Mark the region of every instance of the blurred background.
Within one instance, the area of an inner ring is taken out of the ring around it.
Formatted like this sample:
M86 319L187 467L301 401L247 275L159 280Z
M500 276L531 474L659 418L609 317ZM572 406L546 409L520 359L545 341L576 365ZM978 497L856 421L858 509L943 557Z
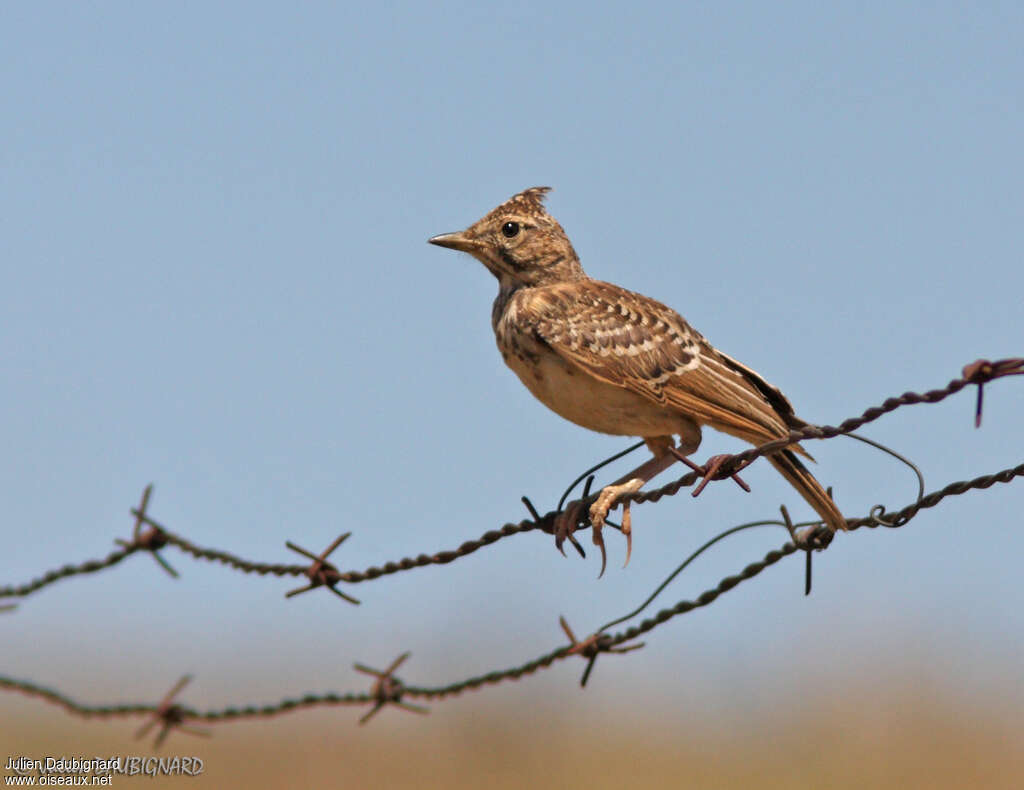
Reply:
M25 583L50 568L105 555L132 528L129 510L152 481L151 516L198 543L267 562L296 562L284 540L318 551L345 530L354 534L332 558L344 570L449 548L526 515L524 493L546 512L577 473L630 442L586 432L547 412L500 362L488 321L496 282L475 260L426 245L428 236L462 228L523 187L553 185L548 208L567 230L588 272L671 304L716 345L777 383L806 420L834 424L893 394L942 386L978 357L1022 356L1024 8L1019 3L923 4L408 3L279 5L259 3L36 3L0 10L0 394L0 481L6 515L0 584ZM803 597L803 561L792 557L702 609L654 630L641 652L601 658L583 692L580 661L436 706L427 718L387 709L361 729L356 708L217 727L209 740L174 733L160 753L204 756L207 783L500 786L858 786L1009 787L1023 765L1024 609L1019 585L1022 491L1019 483L950 499L900 530L843 534L816 560L814 595ZM365 690L353 661L382 667L407 649L406 683L436 685L523 662L563 644L559 614L582 636L637 605L696 546L728 525L810 510L763 461L745 472L751 495L728 483L634 509L634 556L624 571L622 539L609 534L609 570L599 581L597 552L563 558L540 533L503 541L462 560L345 589L364 603L354 608L321 591L285 601L296 581L246 576L165 551L182 578L173 581L145 556L46 588L0 618L1 673L57 688L84 703L155 702L186 671L196 676L181 700L200 709L276 701L310 692ZM974 392L894 412L863 431L918 462L931 489L1020 463L1024 421L1021 379L989 386L982 429L973 429ZM148 754L131 721L82 722L47 704L0 694L0 756ZM850 517L914 501L914 475L872 448L842 439L810 444L818 475ZM654 608L695 596L787 539L781 528L761 528L721 543L669 587ZM700 457L743 447L707 430Z

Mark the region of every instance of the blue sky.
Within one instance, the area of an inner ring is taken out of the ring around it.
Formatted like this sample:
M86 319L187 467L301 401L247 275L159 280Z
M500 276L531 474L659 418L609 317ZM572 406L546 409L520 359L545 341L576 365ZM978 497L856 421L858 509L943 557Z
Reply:
M628 443L588 433L547 412L500 362L488 324L495 282L475 260L426 245L428 236L462 228L525 186L553 185L548 207L566 228L588 272L671 304L713 342L782 388L806 420L834 424L895 393L943 385L974 358L1024 355L1022 292L1024 9L1018 4L642 4L603 9L580 3L309 5L287 10L265 4L32 4L0 11L0 313L5 544L1 581L24 582L50 566L106 554L147 482L156 483L151 515L198 542L262 560L290 562L286 538L317 551L344 530L355 534L334 557L347 569L447 548L526 515L518 498L527 493L546 511L577 472ZM750 496L727 484L634 511L634 559L621 571L622 543L611 537L609 571L597 582L597 559L562 558L543 535L521 536L444 568L427 568L355 588L359 609L318 594L284 602L290 582L244 577L167 554L184 578L171 582L142 556L102 575L68 581L35 595L5 619L5 671L94 699L154 699L185 669L198 674L187 700L212 705L365 685L347 669L353 660L381 665L408 648L407 681L434 684L528 659L560 644L559 613L581 633L631 608L707 536L741 521L809 511L764 462L747 471ZM904 673L967 698L986 691L1009 706L1024 665L1024 609L1018 583L1020 485L961 497L898 531L844 535L817 561L815 595L803 599L800 561L788 561L706 609L655 631L645 652L601 663L587 696L575 688L578 667L563 668L504 694L544 693L562 707L621 706L636 698L713 713L783 698L799 683ZM973 430L973 395L899 411L864 431L919 462L930 489L1020 463L1024 414L1019 378L988 389L984 427ZM851 440L813 444L818 474L850 516L912 501L915 481L905 469ZM767 529L726 542L669 588L662 603L693 596L785 539ZM701 455L742 448L707 430Z

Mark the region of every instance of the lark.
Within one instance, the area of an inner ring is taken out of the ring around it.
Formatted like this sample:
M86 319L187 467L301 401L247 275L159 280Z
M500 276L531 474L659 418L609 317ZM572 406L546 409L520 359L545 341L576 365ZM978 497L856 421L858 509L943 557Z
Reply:
M471 254L498 279L499 291L492 308L492 327L503 359L536 398L568 421L600 433L641 437L654 457L602 490L589 509L594 543L605 553L600 531L610 510L626 495L640 490L648 481L680 459L710 478L716 471L712 463L700 468L687 459L700 445L704 425L756 445L787 436L790 430L806 427L785 396L758 373L715 348L674 310L651 298L587 276L563 227L546 211L543 202L549 187L534 187L517 194L463 231L431 237L429 243ZM797 457L811 457L796 444L766 457L832 530L846 529L846 521L829 494ZM566 514L555 531L558 548L576 526L577 514ZM623 505L623 531L631 538L628 499Z

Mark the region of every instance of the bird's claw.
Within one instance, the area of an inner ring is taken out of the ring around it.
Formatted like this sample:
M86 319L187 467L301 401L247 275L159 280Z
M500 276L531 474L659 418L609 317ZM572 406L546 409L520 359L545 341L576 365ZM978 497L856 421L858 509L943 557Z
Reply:
M600 493L597 499L590 507L590 520L593 527L593 542L600 548L602 556L602 564L599 578L603 575L606 564L606 551L601 530L604 525L608 512L617 506L618 502L623 496L634 493L642 487L644 481L637 477L622 484L606 486ZM627 540L627 552L625 566L630 560L632 543L630 503L627 499L623 504L623 520L621 529Z
M627 501L623 505L623 515L621 525L621 530L626 539L627 550L623 568L627 567L631 557L632 543L631 516L631 503Z
M608 513L618 505L618 501L624 496L635 492L643 486L643 480L637 478L621 484L605 486L590 507L588 515L592 529L592 541L601 551L601 570L598 578L602 577L607 563L607 553L602 531L606 521ZM564 511L557 516L554 527L556 548L565 556L564 541L569 540L582 557L586 556L584 550L574 536L574 531L581 520L583 500L578 500L569 504ZM632 538L630 501L626 500L623 504L623 518L620 528L627 541L626 559L623 567L629 564L632 548Z

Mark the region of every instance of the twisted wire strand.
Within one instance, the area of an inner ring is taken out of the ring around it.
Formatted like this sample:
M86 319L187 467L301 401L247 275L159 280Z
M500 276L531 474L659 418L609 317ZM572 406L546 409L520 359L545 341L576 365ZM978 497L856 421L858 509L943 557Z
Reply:
M409 686L391 676L391 671L379 673L374 692L363 692L310 694L261 705L247 705L205 710L164 702L158 704L130 703L107 705L89 705L78 702L60 692L29 681L0 676L0 689L17 692L54 704L75 715L106 718L150 715L165 722L159 741L171 727L183 728L187 722L224 722L254 718L264 718L314 707L361 705L375 705L375 710L388 703L411 708L401 700L405 697L441 700L469 691L524 678L577 654L589 659L587 674L599 653L624 652L624 645L678 616L711 604L725 593L788 556L807 548L790 541L736 573L725 577L716 585L692 599L684 599L633 626L612 635L599 632L581 643L564 645L517 666L496 670L441 686ZM989 488L998 483L1007 484L1024 475L1024 462L1016 466L970 480L954 482L893 513L893 526L903 526L925 509L935 507L946 498ZM850 528L878 527L877 518L870 516L850 521Z
M145 512L150 491L148 487L140 507L130 510L137 520L135 541L123 542L123 547L104 558L51 570L26 584L0 587L0 597L24 597L60 580L109 568L141 549L152 551L157 558L156 550L168 544L196 559L220 563L240 572L281 577L310 575L310 566L290 563L268 563L249 560L225 551L200 546L169 530ZM962 375L941 388L920 393L906 392L867 409L859 416L848 419L836 426L808 426L783 437L733 455L720 466L718 476L723 479L755 459L808 439L826 439L851 432L903 406L939 402L972 384L978 386L978 421L980 417L981 396L983 385L1000 378L1024 374L1024 358L1010 358L995 361L979 360L964 367ZM536 530L552 533L559 509L536 518L505 524L474 539L468 540L455 549L407 557L359 570L340 571L330 563L322 562L316 568L321 584L360 583L416 568L450 563L508 537ZM702 477L696 472L689 472L661 487L625 495L620 500L639 503L656 502L696 483ZM880 512L869 515L875 526L886 525ZM597 498L595 494L578 500L585 508ZM156 532L141 536L138 528L143 523ZM574 529L587 529L587 524L577 524ZM164 568L173 573L161 559Z
M0 587L0 597L25 597L55 582L78 575L92 573L112 567L131 555L141 550L142 546L131 545L111 552L106 558L86 561L76 565L68 564L56 569L47 571L39 577L25 584Z

